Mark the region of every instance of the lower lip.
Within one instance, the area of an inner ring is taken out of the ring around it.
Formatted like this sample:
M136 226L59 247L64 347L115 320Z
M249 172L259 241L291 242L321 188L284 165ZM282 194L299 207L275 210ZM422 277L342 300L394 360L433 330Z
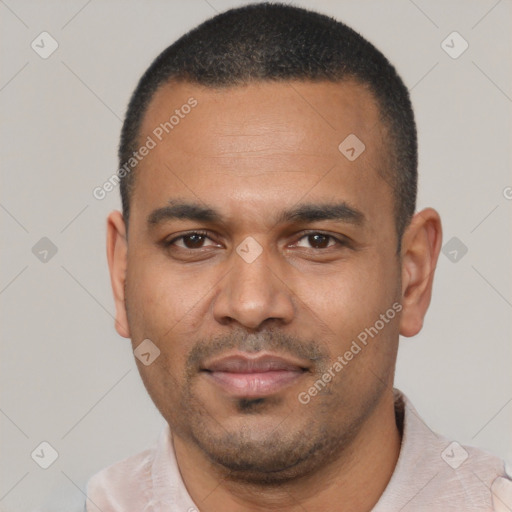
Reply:
M257 398L274 394L293 383L303 375L302 371L277 370L258 373L242 373L222 372L218 371L205 373L210 378L226 392L234 397L245 398Z

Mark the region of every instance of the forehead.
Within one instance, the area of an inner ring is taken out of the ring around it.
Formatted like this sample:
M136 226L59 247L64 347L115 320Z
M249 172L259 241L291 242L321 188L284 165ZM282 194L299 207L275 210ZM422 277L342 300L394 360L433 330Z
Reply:
M238 148L240 141L236 139L237 135L248 137L252 134L267 138L260 141L268 147L273 145L282 149L283 138L275 136L286 132L286 138L308 136L300 141L307 146L319 150L332 150L332 144L349 129L358 136L368 138L368 131L380 126L379 111L374 95L363 85L352 80L342 82L280 81L255 82L239 86L212 88L186 82L170 82L160 87L154 95L146 111L140 132L142 136L153 133L163 123L171 121L173 137L164 137L163 144L172 146L173 142L197 144L204 150L219 149L219 137L230 138ZM226 151L230 145L225 139L220 147ZM198 104L192 110L187 105L193 102ZM185 117L191 118L186 123L182 123Z
M301 196L336 199L338 195L352 204L359 203L359 209L389 206L390 189L376 201L374 188L387 187L378 174L387 161L382 126L379 120L379 111L373 95L358 83L352 81L338 82L254 82L244 86L210 88L184 82L166 84L157 91L147 110L140 130L139 143L143 145L151 139L153 147L137 166L137 181L131 207L143 213L156 206L162 206L174 196L187 197L214 204L217 199L219 208L232 209L243 206L274 208L297 202Z

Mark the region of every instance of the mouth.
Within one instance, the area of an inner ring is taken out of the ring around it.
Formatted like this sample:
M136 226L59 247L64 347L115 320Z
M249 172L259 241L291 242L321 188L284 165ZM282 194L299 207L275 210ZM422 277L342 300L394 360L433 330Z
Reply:
M201 368L201 372L214 384L221 388L225 393L235 398L258 398L272 395L291 385L304 376L309 370L308 365L292 359L270 354L256 354L238 353L229 356L225 356L207 363Z

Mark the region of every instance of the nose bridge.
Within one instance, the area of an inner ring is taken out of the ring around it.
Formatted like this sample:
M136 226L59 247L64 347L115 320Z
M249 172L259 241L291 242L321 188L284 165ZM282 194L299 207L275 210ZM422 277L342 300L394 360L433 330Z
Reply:
M279 320L283 323L288 323L293 319L294 308L291 290L284 284L275 260L268 249L264 249L258 242L248 236L231 255L232 266L221 286L214 305L214 315L220 323L235 321L247 328L255 329L264 322L269 319Z

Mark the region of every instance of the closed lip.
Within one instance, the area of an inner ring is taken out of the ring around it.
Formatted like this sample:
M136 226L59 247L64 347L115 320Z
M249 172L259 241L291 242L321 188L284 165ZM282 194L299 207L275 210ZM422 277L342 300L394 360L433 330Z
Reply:
M303 362L277 355L268 353L264 354L252 354L238 353L218 358L204 364L201 370L213 372L248 373L261 373L273 371L304 371L309 369L309 365Z
M227 395L237 398L259 398L275 394L292 384L309 370L309 365L301 361L275 354L256 354L238 353L223 356L207 362L201 369L203 373L208 378Z

